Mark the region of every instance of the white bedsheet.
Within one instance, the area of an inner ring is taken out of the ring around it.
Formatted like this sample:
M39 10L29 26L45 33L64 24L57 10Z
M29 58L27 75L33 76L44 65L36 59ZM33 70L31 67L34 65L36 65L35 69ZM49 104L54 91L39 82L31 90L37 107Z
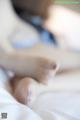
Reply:
M8 83L8 75L7 77L4 71L0 69L0 120L4 119L2 117L2 116L3 113L7 113L7 120L41 120L39 116L39 115L36 114L36 113L26 106L22 105L16 101L13 97L10 92L11 92L11 90Z
M61 78L64 78L64 80L66 83L65 87L67 88L65 90L62 84L62 87L64 89L60 89L61 87L57 88L50 92L48 91L43 93L39 96L31 107L32 108L28 108L28 107L19 103L11 96L10 91L10 90L7 83L8 83L8 79L7 78L2 70L0 70L0 118L2 113L7 113L7 120L80 120L80 91L79 93L80 87L79 80L80 80L80 76L79 73L74 75L72 73L72 78L71 75L68 75L67 79L64 77L66 77L65 75L62 77L58 77L53 81L59 80L59 78L60 78L60 83L62 82L63 84L63 79ZM79 86L75 88L73 84L70 91L70 89L68 89L69 81L69 80L72 81L72 80L78 85L79 83L79 85ZM54 85L57 86L57 84ZM68 79L68 83L67 81Z

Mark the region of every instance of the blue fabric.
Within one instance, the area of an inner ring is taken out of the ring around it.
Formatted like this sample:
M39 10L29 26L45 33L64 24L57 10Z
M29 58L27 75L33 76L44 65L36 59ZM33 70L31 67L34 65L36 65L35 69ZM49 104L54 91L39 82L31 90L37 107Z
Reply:
M48 29L43 28L43 20L39 17L31 17L33 18L29 18L25 20L34 27L39 33L41 38L40 38L42 43L44 44L57 46L57 42L55 37L52 33L47 30ZM19 40L21 41L17 40L14 40L13 43L12 43L15 48L19 49L20 47L20 49L23 48L27 48L32 47L37 44L39 44L37 40L34 40L30 39L32 40L27 40L27 38L24 39L26 40Z
M55 37L52 33L47 30L48 29L43 28L43 20L39 17L34 17L29 21L31 25L32 24L37 30L40 34L41 36L41 42L45 44L54 44L56 47L58 45Z
M23 40L18 41L20 40L16 41L18 40L16 40L12 42L14 48L20 49L33 47L34 46L38 44L38 41L34 40L27 40L26 38Z
M39 17L32 17L30 21L35 25L39 25L38 26L42 24L43 24L43 20Z

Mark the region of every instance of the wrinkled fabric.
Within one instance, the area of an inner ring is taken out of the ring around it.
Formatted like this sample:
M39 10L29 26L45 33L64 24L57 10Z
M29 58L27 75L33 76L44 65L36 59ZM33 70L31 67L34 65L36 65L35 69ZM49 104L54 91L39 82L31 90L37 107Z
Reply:
M8 83L9 79L10 78L6 75L4 70L0 70L0 117L2 117L2 113L7 113L7 120L39 120L80 120L80 93L79 89L80 87L76 89L75 90L73 85L73 88L71 90L67 91L68 87L67 88L69 81L69 80L68 81L68 83L65 85L66 89L64 87L60 92L59 88L55 89L52 91L43 92L35 101L30 107L28 107L19 103L15 100L11 94L11 90ZM76 77L72 75L74 78L76 84L80 78L79 74L78 76L77 74ZM72 79L70 75L66 80L65 77L63 75L65 82L67 79ZM61 76L59 79L59 77L54 80L60 79L60 83L61 81ZM63 80L62 81L63 83Z

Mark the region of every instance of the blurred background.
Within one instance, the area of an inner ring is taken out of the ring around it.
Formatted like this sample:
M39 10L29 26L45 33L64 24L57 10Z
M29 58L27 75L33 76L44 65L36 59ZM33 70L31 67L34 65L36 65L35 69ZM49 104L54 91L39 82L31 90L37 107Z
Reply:
M52 45L52 43L55 48L56 46L65 49L70 49L76 51L80 51L80 0L54 0L56 1L50 0L46 0L42 1L36 0L29 1L31 0L1 0L0 3L0 24L1 28L0 32L1 32L0 38L2 39L4 38L10 40L10 44L15 48L27 48L32 47L37 44L39 43L40 44L42 43L48 45Z
M55 4L60 5L64 5L64 6L76 11L76 12L80 12L80 0L55 0Z

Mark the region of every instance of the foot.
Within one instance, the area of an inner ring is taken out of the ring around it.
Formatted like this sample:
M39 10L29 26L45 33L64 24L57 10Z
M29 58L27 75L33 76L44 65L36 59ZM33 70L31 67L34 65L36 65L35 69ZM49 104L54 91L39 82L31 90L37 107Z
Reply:
M36 87L37 84L36 83L34 79L30 78L23 78L25 79L21 79L20 82L19 80L16 86L14 88L14 97L21 103L29 106L30 105L34 102L37 96Z

